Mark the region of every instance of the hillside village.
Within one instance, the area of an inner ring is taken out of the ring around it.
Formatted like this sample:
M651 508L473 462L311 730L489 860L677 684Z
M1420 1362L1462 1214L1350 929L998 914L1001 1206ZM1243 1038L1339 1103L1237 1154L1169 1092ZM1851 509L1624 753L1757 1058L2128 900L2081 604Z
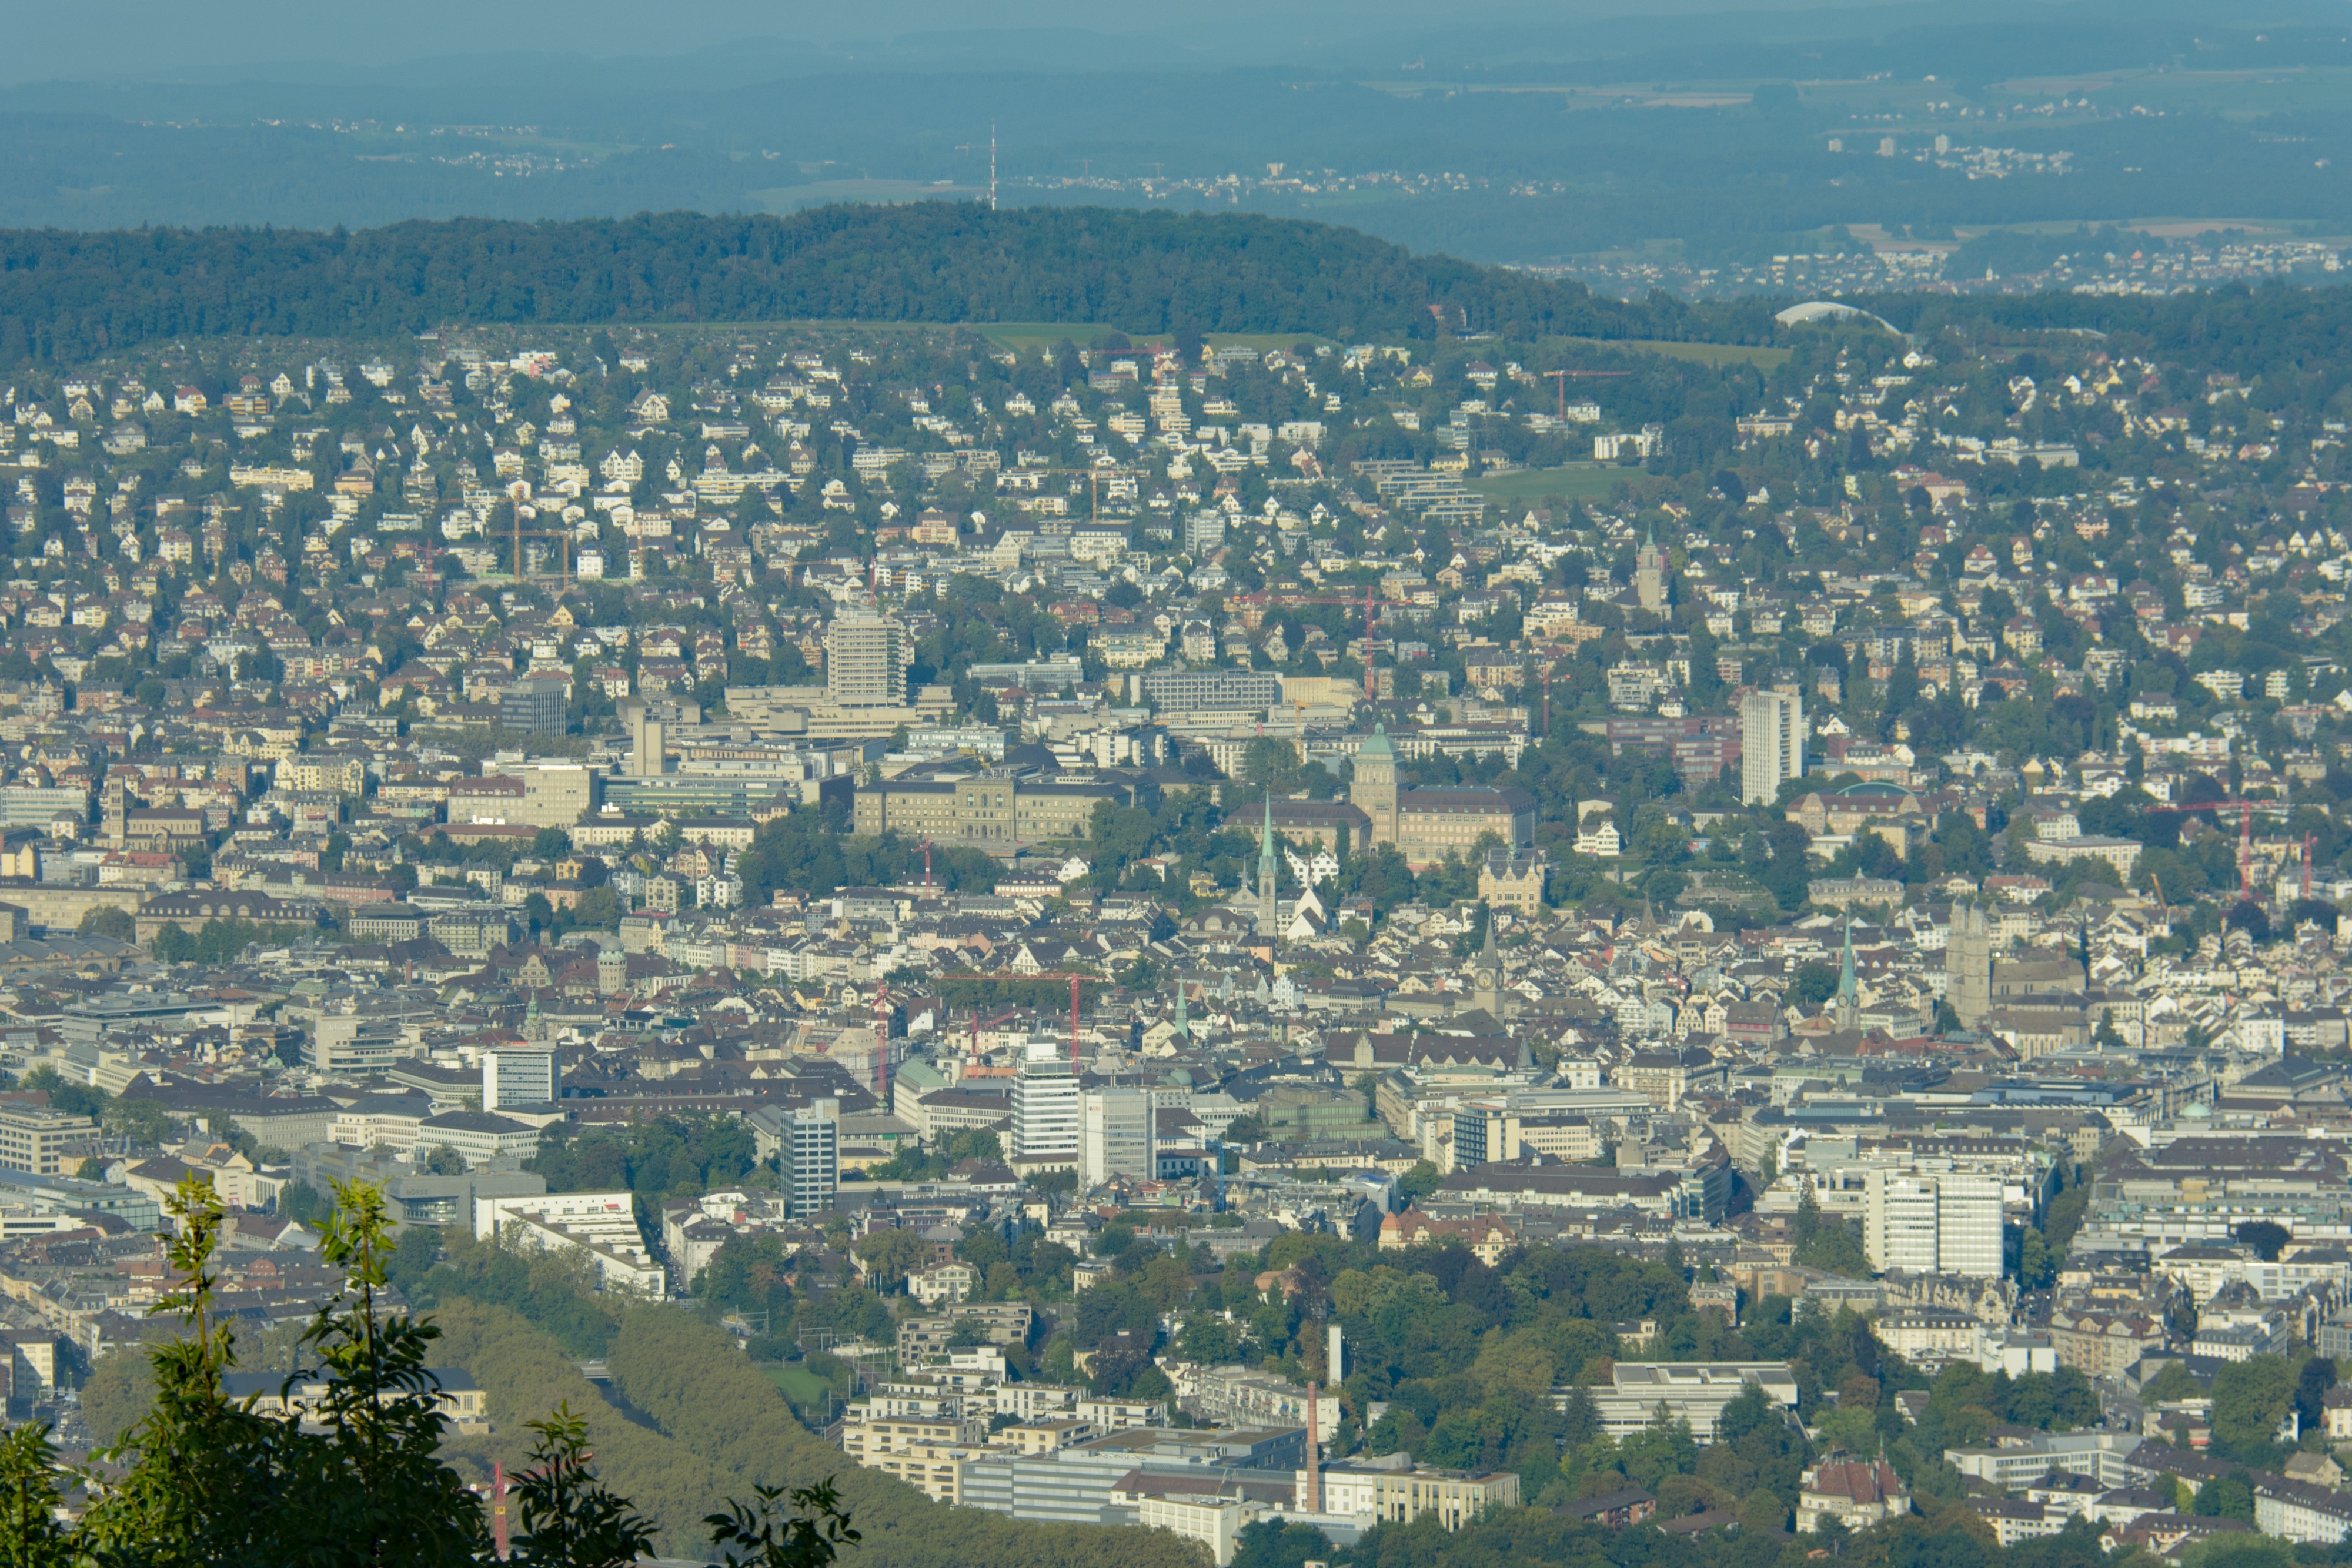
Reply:
M990 339L971 331L448 332L401 345L249 345L7 387L7 636L0 658L0 1330L16 1348L10 1406L91 1442L79 1391L149 1331L171 1194L193 1175L230 1208L230 1299L262 1324L304 1317L331 1281L315 1251L335 1180L375 1179L417 1234L570 1260L593 1294L698 1301L826 1391L795 1408L855 1461L959 1507L1174 1529L1227 1564L1253 1523L1307 1524L1343 1546L1377 1524L1539 1507L1613 1526L1822 1531L1956 1509L2004 1544L2070 1527L2174 1555L2230 1530L2337 1542L2352 1526L2333 1445L2352 1439L2352 1208L2345 1167L2352 838L2343 406L2304 407L2289 371L2210 368L2083 335L1905 339L1843 308L1798 307L1772 352L1711 362L1595 347L1560 363L1475 336L1422 346ZM1417 1281L1504 1339L1503 1285L1594 1248L1648 1282L1502 1379L1546 1423L1543 1455L1446 1424L1480 1352L1360 1354ZM1801 1478L1732 1482L1703 1453L1785 1430ZM2000 1375L1980 1420L1940 1392ZM1686 1422L1686 1464L1637 1457Z

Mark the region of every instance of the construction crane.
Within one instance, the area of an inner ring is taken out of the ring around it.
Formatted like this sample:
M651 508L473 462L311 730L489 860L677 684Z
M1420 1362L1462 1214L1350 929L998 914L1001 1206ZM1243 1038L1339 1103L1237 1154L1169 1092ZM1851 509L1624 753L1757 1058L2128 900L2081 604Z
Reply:
M1073 1074L1080 1071L1080 1024L1081 986L1083 982L1106 983L1103 975L1074 972L1043 972L1033 975L995 973L942 976L936 982L941 986L958 983L1068 980L1070 984L1070 1049ZM974 1035L976 1055L976 1026Z
M980 1009L976 1005L971 1011L969 1061L972 1065L977 1066L979 1062L978 1035L982 1028L993 1029L997 1025L1018 1016L1019 1009L1011 1009L1000 1014L984 1024L980 1019Z
M560 572L564 580L570 580L570 548L574 537L570 532L559 530L526 530L521 528L520 511L518 507L511 534L513 541L512 571L517 583L526 579L521 541L527 538L558 540Z
M2236 810L2241 814L2241 834L2238 859L2242 899L2252 899L2251 872L2252 864L2252 817L2257 810L2283 813L2292 810L2288 803L2279 800L2251 800L2235 799L2181 804L2157 804L2139 808L2145 814L2191 814L2201 811ZM2308 873L2306 847L2306 890Z
M1570 378L1587 379L1622 377L1633 373L1627 371L1584 371L1556 370L1540 373L1544 378L1555 380L1559 390L1559 419L1565 423L1565 380Z
M1373 625L1375 606L1411 607L1411 601L1375 598L1371 585L1368 585L1360 601L1353 596L1261 592L1240 597L1233 602L1258 607L1330 603L1363 607L1365 622L1365 701L1375 701L1376 692L1372 658L1376 643Z

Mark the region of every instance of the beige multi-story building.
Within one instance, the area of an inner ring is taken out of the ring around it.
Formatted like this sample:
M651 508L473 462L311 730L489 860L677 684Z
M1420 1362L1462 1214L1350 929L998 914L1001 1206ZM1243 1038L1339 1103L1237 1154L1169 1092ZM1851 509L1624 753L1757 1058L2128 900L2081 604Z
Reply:
M584 765L562 763L515 764L509 773L478 779L453 780L448 786L447 812L451 823L507 823L539 827L568 827L578 821L595 804L595 777Z
M964 1462L973 1450L969 1447L924 1444L874 1455L860 1462L866 1467L905 1482L938 1502L957 1506L962 1501L961 1482Z
M1896 1308L1881 1314L1874 1322L1874 1331L1883 1344L1911 1361L1972 1358L1977 1351L1983 1325L1972 1313L1952 1307L1911 1305Z
M2049 1332L2060 1365L2074 1367L2092 1379L2119 1375L2149 1350L2161 1348L2167 1341L2161 1322L2136 1314L2062 1310L2052 1317Z
M981 1302L963 1304L951 1315L913 1317L900 1321L898 1334L898 1348L902 1362L912 1362L926 1354L944 1354L960 1325L975 1323L990 1343L1001 1345L1020 1344L1027 1336L1033 1317L1026 1302Z
M91 1119L48 1106L8 1103L0 1104L0 1167L39 1175L61 1175L67 1147L80 1144L96 1131Z
M986 1421L979 1417L944 1415L844 1421L841 1441L844 1453L855 1462L877 1468L881 1456L919 1450L978 1446L986 1442L989 1434Z
M826 691L832 702L843 707L899 707L907 705L910 644L905 627L894 618L865 610L845 610L834 617L825 632Z
M949 779L892 780L859 787L856 796L855 826L860 835L896 830L902 837L985 846L1015 844L1087 836L1094 806L1106 801L1118 806L1141 805L1138 787L1127 781L1104 779L1084 783L1053 783L986 776Z
M275 787L284 790L358 795L363 790L366 770L365 758L352 754L307 754L280 758L272 766Z
M1397 752L1381 727L1376 725L1374 734L1356 753L1349 800L1370 818L1372 844L1393 846L1413 868L1440 863L1451 857L1468 860L1489 833L1507 851L1532 847L1538 802L1527 791L1518 789L1400 789L1397 779Z
M1667 1113L1675 1112L1688 1094L1702 1089L1720 1086L1727 1081L1727 1066L1705 1049L1694 1046L1683 1049L1636 1052L1617 1074L1617 1086L1648 1100L1652 1104Z
M1509 908L1531 916L1541 909L1549 863L1540 851L1516 848L1492 852L1480 862L1478 877L1478 898L1493 906Z
M1408 1469L1376 1472L1371 1490L1374 1519L1385 1522L1409 1522L1433 1513L1445 1531L1457 1531L1488 1511L1518 1506L1520 1479L1516 1472L1458 1470L1417 1467Z

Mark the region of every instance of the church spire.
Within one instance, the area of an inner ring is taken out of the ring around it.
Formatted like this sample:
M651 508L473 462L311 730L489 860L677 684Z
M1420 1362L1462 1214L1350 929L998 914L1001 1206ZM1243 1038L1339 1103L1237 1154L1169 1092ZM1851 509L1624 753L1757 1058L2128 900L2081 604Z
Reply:
M1278 925L1276 894L1277 870L1272 830L1272 798L1270 789L1266 794L1258 872L1258 896L1257 936L1271 939L1278 934Z
M1482 904L1486 925L1484 943L1473 968L1472 1007L1483 1010L1499 1021L1502 1018L1505 1006L1502 996L1502 966L1496 939L1494 916L1491 909Z
M1836 998L1835 1023L1840 1030L1852 1030L1858 1027L1859 1004L1853 936L1853 916L1849 911L1846 918L1841 975Z

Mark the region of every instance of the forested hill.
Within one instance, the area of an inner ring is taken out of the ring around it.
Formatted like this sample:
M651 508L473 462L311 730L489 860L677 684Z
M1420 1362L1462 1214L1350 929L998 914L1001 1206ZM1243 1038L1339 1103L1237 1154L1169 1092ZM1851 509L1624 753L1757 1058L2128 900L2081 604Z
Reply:
M992 212L974 203L928 202L903 205L838 205L784 218L668 214L559 224L456 219L331 234L263 230L16 231L0 235L0 363L70 362L160 338L240 336L382 337L445 325L800 320L1097 323L1143 334L1196 331L1311 334L1344 341L1432 338L1441 311L1449 330L1490 331L1515 339L1558 333L1616 339L1689 336L1696 318L1673 301L1628 304L1596 297L1582 287L1412 252L1349 229L1248 214L1193 215L1097 208L1031 208ZM1762 306L1706 310L1708 334L1770 338L1770 311Z

